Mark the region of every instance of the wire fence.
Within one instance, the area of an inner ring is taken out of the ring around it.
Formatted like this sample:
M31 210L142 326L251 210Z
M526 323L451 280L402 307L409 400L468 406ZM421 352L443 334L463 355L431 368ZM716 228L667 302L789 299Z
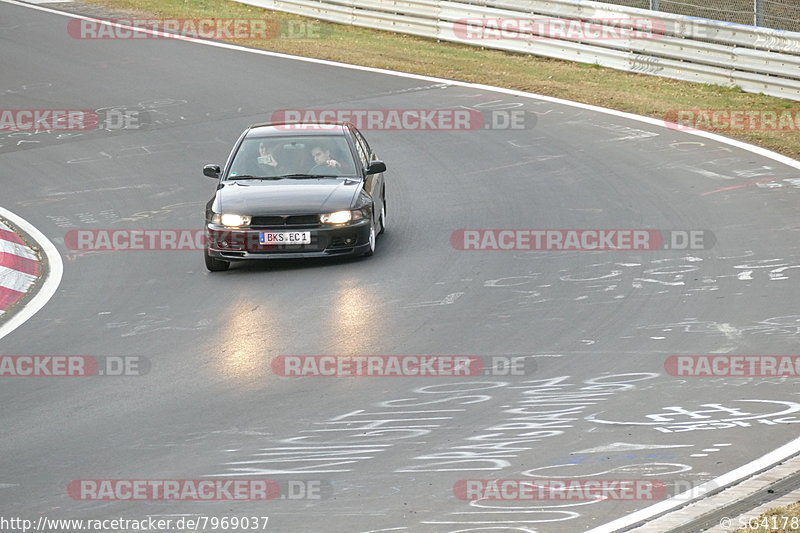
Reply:
M794 31L800 31L800 1L795 0L620 0L599 0L604 3L654 10L670 13L699 17L723 21Z

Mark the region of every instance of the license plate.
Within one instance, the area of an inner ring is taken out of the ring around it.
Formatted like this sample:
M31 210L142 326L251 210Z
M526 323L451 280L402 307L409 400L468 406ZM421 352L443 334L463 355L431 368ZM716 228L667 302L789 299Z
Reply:
M304 244L311 244L311 232L276 231L278 232L260 232L260 244L265 245L281 245Z

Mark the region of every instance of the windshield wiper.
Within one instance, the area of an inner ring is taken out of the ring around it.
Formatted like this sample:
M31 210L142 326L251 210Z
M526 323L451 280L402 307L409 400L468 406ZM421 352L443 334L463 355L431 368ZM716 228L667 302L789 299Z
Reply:
M237 175L235 176L229 176L227 180L244 180L255 179L264 180L279 179L283 179L285 176L263 176L241 175Z
M316 174L298 173L296 174L288 174L279 176L280 178L295 179L306 179L323 178L334 177L338 178L343 176L331 174Z

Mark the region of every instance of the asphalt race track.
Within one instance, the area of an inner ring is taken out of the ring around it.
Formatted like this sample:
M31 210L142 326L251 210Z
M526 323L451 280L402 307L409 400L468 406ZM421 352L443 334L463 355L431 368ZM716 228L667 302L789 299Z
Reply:
M656 503L649 500L467 502L454 496L454 485L466 479L646 479L665 484L665 498L738 468L797 438L798 378L672 377L664 365L670 355L797 355L800 337L799 170L750 151L683 132L562 104L461 86L281 58L169 39L79 41L68 36L66 17L0 2L1 109L99 109L115 107L142 111L140 129L84 131L80 135L0 133L1 205L32 223L54 243L65 260L60 289L40 312L0 342L0 355L129 356L145 359L150 371L141 376L1 379L0 515L27 518L268 517L269 532L575 532L588 530ZM68 231L90 229L199 229L215 183L201 174L203 163L224 163L233 142L248 124L265 121L278 109L460 109L524 111L529 128L461 131L366 131L366 136L387 166L388 229L372 259L234 265L229 272L209 274L199 251L74 251L64 244ZM460 251L450 244L453 231L479 228L516 229L564 228L710 230L717 240L710 249L637 251ZM281 355L429 355L524 356L528 375L468 377L280 377L271 370L271 361ZM73 479L266 479L291 487L319 488L311 497L253 501L88 501L71 497L66 488Z

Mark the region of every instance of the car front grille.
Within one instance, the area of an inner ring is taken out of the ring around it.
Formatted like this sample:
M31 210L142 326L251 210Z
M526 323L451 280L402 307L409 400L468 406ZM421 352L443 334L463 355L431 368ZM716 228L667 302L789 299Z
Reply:
M294 227L316 227L320 226L319 215L291 215L287 216L252 216L250 227L271 227L275 228Z

